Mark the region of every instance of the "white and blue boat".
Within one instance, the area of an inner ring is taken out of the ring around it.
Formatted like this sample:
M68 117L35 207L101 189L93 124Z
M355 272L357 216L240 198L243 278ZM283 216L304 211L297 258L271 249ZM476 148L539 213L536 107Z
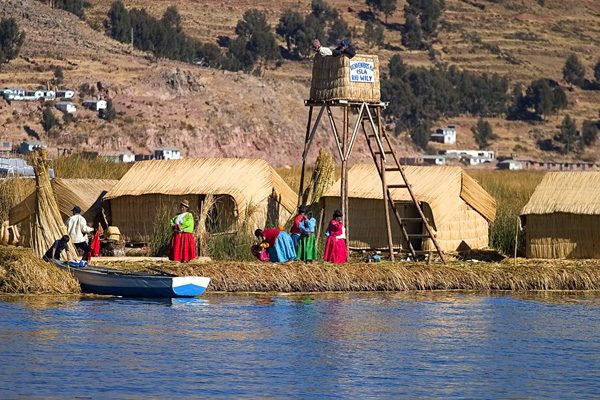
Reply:
M162 273L158 275L137 272L121 271L113 269L88 266L82 267L74 267L63 261L54 260L55 265L63 269L69 270L78 281L81 287L82 292L103 295L109 295L127 297L158 298L196 297L204 293L210 282L210 278L195 276L178 276Z

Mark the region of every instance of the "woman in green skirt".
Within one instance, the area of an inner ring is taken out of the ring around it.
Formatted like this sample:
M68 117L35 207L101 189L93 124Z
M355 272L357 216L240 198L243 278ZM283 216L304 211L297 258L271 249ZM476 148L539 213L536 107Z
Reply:
M298 244L297 259L307 262L311 262L317 258L316 238L315 237L316 220L313 216L312 212L308 211L305 217L300 221L299 226L301 233Z

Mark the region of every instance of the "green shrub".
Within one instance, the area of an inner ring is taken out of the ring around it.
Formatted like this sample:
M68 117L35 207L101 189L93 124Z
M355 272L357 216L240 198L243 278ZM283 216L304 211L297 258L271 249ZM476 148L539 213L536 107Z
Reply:
M210 235L208 239L208 247L211 258L215 260L244 260L249 261L255 259L250 251L250 247L255 243L255 239L251 232L238 231L229 233L218 233Z
M171 237L173 232L169 222L172 217L172 210L168 207L164 207L159 209L155 216L153 223L153 233L150 239L149 245L150 251L150 256L161 257L167 256L169 251Z

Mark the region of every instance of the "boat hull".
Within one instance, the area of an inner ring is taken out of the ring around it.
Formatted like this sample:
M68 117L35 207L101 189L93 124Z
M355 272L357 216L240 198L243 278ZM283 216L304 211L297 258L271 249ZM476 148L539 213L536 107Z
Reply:
M129 297L162 298L187 297L195 297L203 294L210 282L210 278L205 277L189 276L180 277L127 273L111 270L91 267L79 268L74 268L63 262L55 262L59 267L69 270L79 282L83 293Z

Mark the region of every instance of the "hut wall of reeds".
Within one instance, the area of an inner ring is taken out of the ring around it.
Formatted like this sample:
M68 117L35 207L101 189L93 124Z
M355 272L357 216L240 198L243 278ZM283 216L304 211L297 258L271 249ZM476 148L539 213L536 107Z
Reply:
M314 59L310 94L310 99L316 101L342 100L353 101L380 102L379 60L377 56L371 55L356 55L351 59L345 56L321 56L317 54Z
M72 215L72 210L75 205L81 206L82 214L87 221L95 224L99 223L102 216L102 204L103 196L113 187L117 184L118 180L98 179L67 179L57 178L51 181L52 188L60 213L61 218L65 221ZM11 225L21 224L21 244L29 247L31 234L30 226L35 210L35 191L34 191L22 201L10 209L9 214L9 220Z
M496 202L479 184L459 167L433 167L407 166L404 171L416 197L421 203L423 211L435 232L438 243L443 251L462 251L487 247L489 222L494 221L496 210ZM381 181L374 165L355 165L348 172L350 247L356 249L384 249L388 246ZM393 200L399 203L399 212L403 218L417 217L418 213L406 188L396 188L391 190ZM330 219L334 210L340 208L340 182L338 181L323 195L321 203L325 210L324 214L326 219ZM396 248L407 248L401 233L400 227L395 218L391 216L394 244ZM411 222L406 225L408 233L425 233L422 224ZM401 184L401 178L399 173L387 173L386 178L388 184ZM423 250L433 249L432 241L428 240L422 245Z
M190 202L190 210L197 217L204 204L207 195L212 195L211 207L207 219L207 230L214 232L227 232L239 229L243 225L248 231L259 227L283 225L295 211L298 196L266 161L257 159L206 158L204 159L170 160L154 160L135 163L114 188L105 197L109 205L111 224L119 227L122 234L129 240L147 241L152 234L157 214L168 208L174 215L178 212L177 206L181 200L186 199Z
M526 257L531 258L544 258L548 259L571 258L600 258L600 172L587 171L583 172L570 172L554 172L546 174L521 212L521 221L525 231L526 243Z

